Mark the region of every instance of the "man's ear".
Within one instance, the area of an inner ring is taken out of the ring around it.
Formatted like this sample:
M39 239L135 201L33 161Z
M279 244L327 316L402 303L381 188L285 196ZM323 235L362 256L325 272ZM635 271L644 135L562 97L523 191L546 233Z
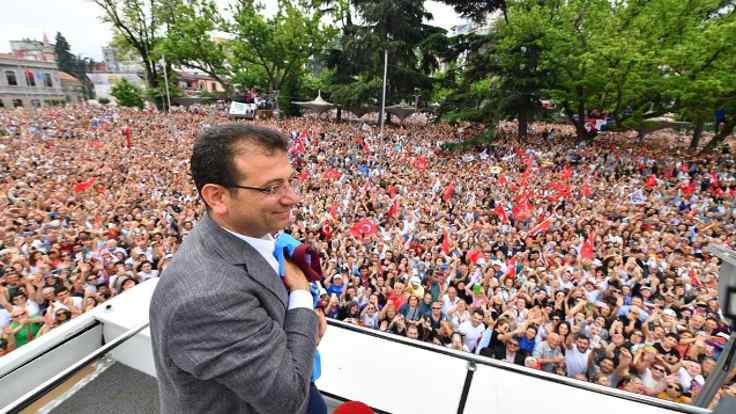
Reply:
M230 199L230 195L228 190L220 185L208 183L202 187L200 192L203 199L215 215L223 215L227 213Z

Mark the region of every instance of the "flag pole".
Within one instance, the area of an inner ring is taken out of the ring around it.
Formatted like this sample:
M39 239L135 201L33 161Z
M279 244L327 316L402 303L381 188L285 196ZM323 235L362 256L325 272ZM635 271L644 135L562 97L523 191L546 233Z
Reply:
M380 125L380 131L382 135L383 131L385 120L385 101L386 97L387 75L387 66L388 54L387 49L384 49L384 71L383 75L382 98L381 102Z

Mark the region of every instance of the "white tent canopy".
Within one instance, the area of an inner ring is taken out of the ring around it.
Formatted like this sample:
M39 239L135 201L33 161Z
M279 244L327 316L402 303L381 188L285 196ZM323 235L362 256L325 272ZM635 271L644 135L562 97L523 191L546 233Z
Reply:
M318 91L318 96L314 100L310 101L292 101L293 104L300 106L306 109L314 111L319 114L327 111L335 107L335 105L324 100L321 96L321 91Z

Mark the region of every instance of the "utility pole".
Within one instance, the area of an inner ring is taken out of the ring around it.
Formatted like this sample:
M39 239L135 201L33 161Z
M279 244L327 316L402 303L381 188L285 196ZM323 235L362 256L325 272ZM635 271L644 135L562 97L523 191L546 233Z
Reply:
M385 120L385 101L386 97L387 77L387 68L388 54L387 49L384 49L384 69L383 80L382 97L380 109L381 110L380 115L380 130L382 135Z

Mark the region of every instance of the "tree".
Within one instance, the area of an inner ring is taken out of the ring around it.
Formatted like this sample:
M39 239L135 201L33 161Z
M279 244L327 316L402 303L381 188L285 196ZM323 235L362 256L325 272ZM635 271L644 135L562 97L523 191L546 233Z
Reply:
M162 18L167 24L167 32L159 46L160 53L166 57L167 62L202 71L216 80L224 87L226 96L231 96L233 92L232 80L233 76L233 67L228 56L231 44L228 40L215 38L213 33L224 28L224 21L215 3L210 0L167 0L159 10Z
M58 31L56 34L54 46L57 64L60 70L69 73L73 73L75 69L76 60L74 55L70 51L70 45L64 36Z
M112 24L118 39L122 40L130 47L136 51L141 60L145 73L146 84L149 88L156 89L161 78L160 70L156 63L160 59L156 49L161 40L160 33L162 26L162 22L157 13L161 5L160 0L151 0L147 2L143 0L92 0L104 11L103 21ZM162 102L157 99L157 106L161 108Z
M125 107L135 107L142 109L144 106L143 94L141 90L124 78L114 84L111 89L111 95L116 98L118 104Z
M287 79L295 79L310 57L321 52L331 41L335 33L334 28L321 26L322 13L304 1L295 2L287 0L280 0L278 12L272 17L268 18L262 14L262 7L253 0L238 0L232 8L233 19L223 27L233 38L229 43L232 56L230 62L233 72L238 73L254 70L264 75L267 82L266 88L275 91L279 91Z
M86 75L87 63L85 59L80 56L76 56L71 53L71 48L65 37L57 31L54 46L56 58L59 69L77 78L83 84L83 93L86 98L90 99L94 97L94 86L90 80Z
M447 4L453 6L455 11L462 16L470 19L477 23L481 23L491 14L499 10L503 13L504 17L507 21L507 0L441 0Z

